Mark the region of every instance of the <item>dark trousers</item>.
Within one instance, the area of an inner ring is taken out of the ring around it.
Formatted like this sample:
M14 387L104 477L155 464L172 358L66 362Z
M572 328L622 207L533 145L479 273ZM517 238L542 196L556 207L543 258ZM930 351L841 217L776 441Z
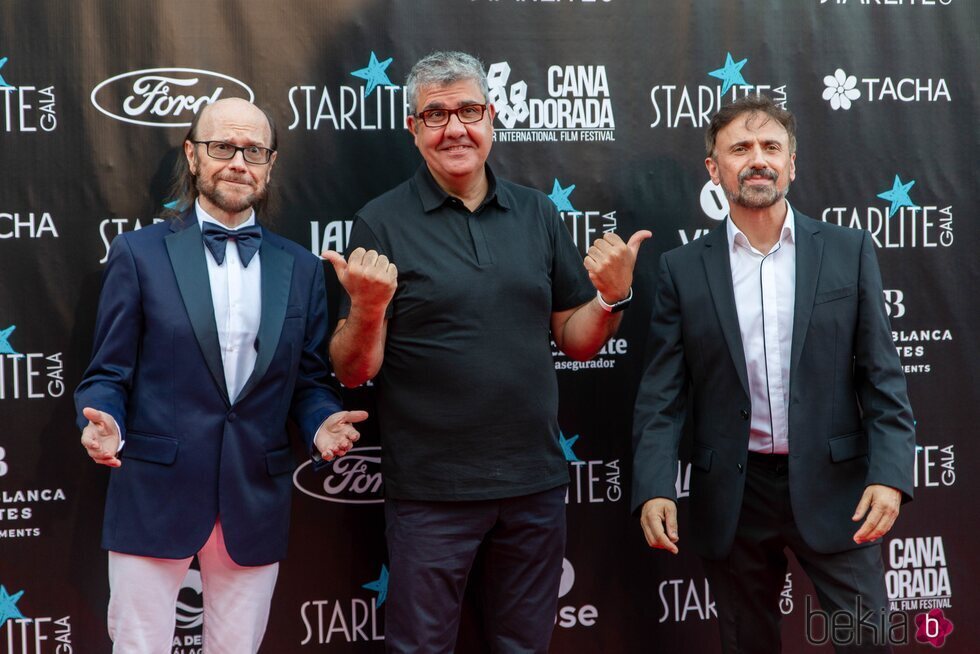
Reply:
M496 500L453 502L386 500L385 511L390 573L386 609L386 652L432 654L452 653L456 642L464 590L475 557L482 544L483 574L480 580L484 628L490 651L497 653L547 653L554 626L566 536L565 509L565 486L532 495Z
M703 560L704 567L717 603L723 653L728 654L776 654L781 652L779 596L784 584L787 566L785 547L790 549L814 584L820 607L828 616L837 611L870 613L877 625L888 606L880 544L832 554L817 553L808 546L799 534L790 504L787 456L750 454L743 503L733 547L728 557L718 561ZM856 628L839 630L830 641L838 653L892 652L885 640L889 632L877 633ZM811 637L820 643L827 635L831 620L817 617L807 621ZM800 610L806 610L807 598L795 601ZM807 647L803 642L788 649L794 652ZM817 610L816 602L809 600L811 610ZM855 532L861 523L854 523Z

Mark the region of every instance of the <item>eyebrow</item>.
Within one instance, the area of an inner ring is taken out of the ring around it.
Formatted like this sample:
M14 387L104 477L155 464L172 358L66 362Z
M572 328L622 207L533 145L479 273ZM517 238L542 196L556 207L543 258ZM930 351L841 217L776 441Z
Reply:
M748 146L755 142L754 140L742 140L731 145L729 149L741 146L744 147ZM783 145L781 141L777 139L769 139L760 141L762 145L770 145L774 144L782 147Z
M434 109L444 109L449 108L446 103L439 101L433 101L426 105L422 110L423 111ZM456 108L460 108L464 106L473 105L480 105L485 103L477 100L465 99L459 102Z

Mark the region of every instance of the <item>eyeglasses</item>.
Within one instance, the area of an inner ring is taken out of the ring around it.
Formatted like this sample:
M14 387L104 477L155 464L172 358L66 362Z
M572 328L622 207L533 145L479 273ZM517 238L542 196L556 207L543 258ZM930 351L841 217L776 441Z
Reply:
M250 146L240 147L226 142L218 141L191 141L195 144L202 144L206 145L207 154L212 158L220 160L230 160L234 158L238 151L242 151L244 160L248 163L259 165L268 164L274 151L270 149L258 146Z
M421 119L426 126L432 128L436 128L445 126L449 123L451 116L456 115L459 121L464 124L468 124L478 122L483 118L487 105L483 104L470 104L454 109L444 109L440 108L425 110L414 115Z

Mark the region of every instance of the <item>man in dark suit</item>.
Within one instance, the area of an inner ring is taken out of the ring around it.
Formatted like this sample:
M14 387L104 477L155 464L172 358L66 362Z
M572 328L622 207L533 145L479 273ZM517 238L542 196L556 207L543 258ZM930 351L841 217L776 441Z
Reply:
M690 499L691 541L704 563L717 603L724 652L780 652L778 597L785 578L787 546L811 578L824 611L879 616L888 610L879 540L891 528L902 502L912 498L915 432L903 374L890 334L878 266L869 233L817 222L793 210L784 197L795 174L795 125L793 116L764 97L748 97L722 108L713 118L706 133L707 169L729 198L729 218L706 237L662 255L651 324L650 359L639 390L635 412L633 505L650 546L678 552L675 481L679 440L687 422L693 435ZM881 633L859 632L834 636L838 651L890 651Z
M110 599L108 621L115 652L170 652L178 590L195 553L200 560L204 597L204 652L256 652L264 633L279 562L286 555L293 461L286 430L287 416L296 422L310 452L325 459L345 454L359 435L351 424L367 418L364 411L343 412L336 394L325 384L329 376L321 351L326 333L325 288L321 261L299 246L256 225L277 153L275 128L265 112L242 99L224 99L206 107L196 117L185 140L176 175L177 190L188 209L172 220L119 236L111 246L99 305L93 359L75 395L83 446L96 462L112 467L101 543L109 552Z

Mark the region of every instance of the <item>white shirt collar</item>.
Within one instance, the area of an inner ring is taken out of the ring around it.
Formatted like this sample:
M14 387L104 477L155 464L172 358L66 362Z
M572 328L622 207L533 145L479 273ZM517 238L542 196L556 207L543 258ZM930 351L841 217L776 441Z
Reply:
M735 224L729 215L726 220L727 226L727 235L729 246L729 251L734 253L736 246L741 246L751 250L752 248L748 239L745 235ZM780 236L779 242L795 243L795 221L793 208L787 199L786 204L787 210Z

